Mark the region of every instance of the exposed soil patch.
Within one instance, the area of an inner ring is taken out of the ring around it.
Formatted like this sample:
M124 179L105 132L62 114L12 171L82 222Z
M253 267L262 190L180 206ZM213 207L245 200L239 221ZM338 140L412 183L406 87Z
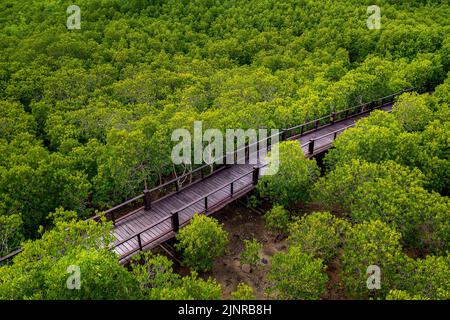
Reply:
M274 234L267 230L264 222L263 215L254 210L249 209L243 204L238 202L229 205L213 215L214 218L219 220L223 225L229 236L229 242L226 254L216 260L211 271L199 274L202 278L206 279L210 277L215 279L222 285L223 299L229 299L231 292L235 291L239 283L244 283L252 287L257 299L268 299L264 292L268 286L266 278L267 274L270 269L270 264L271 258L275 253L287 250L287 240L285 236ZM339 277L341 269L339 259L334 259L327 267L327 273L329 280L327 284L327 290L321 299L328 299L335 300L346 299L345 292ZM240 255L244 247L244 240L256 238L262 245L262 249L260 253L260 265L256 268L250 269L248 265L241 265L240 260ZM184 276L189 275L189 269L180 265L174 261L174 271ZM308 208L302 208L301 212L309 212L321 210L317 206L312 205ZM182 257L176 254L177 259L182 260ZM159 253L166 254L165 252L158 250Z
M264 292L267 286L266 275L270 268L270 258L275 253L286 249L286 239L281 240L275 235L265 230L263 216L239 204L231 204L213 216L224 224L224 229L229 233L229 238L228 253L218 259L215 263L212 271L208 274L215 278L222 286L224 299L229 298L232 291L236 290L237 285L242 282L252 287L257 299L262 299L266 298ZM241 266L240 261L240 255L244 245L243 240L256 238L263 246L260 255L260 265L255 269L249 270L248 266Z
M329 279L327 283L327 287L326 292L322 295L322 299L327 300L346 300L348 299L345 292L345 288L342 283L339 276L341 272L341 264L339 259L335 258L330 262L328 263L326 272Z

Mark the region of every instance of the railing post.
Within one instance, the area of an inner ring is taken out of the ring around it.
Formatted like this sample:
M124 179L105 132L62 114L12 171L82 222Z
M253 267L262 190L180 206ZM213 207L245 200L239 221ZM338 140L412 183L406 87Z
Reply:
M233 164L234 164L234 151L234 149L232 154L229 152L226 152L225 155L225 161L226 167L228 167ZM232 157L230 156L231 154L233 158L233 159L229 159Z
M249 141L246 141L245 144L245 150L244 148L245 156L245 163L248 163L249 162L250 154L249 145Z
M316 120L314 126L315 130L317 130L319 125L319 120Z
M137 236L138 240L138 243L140 251L142 251L142 244L141 239L141 235L140 232Z
M256 150L257 164L259 161L259 157L260 159L259 155L260 149L259 140L257 140Z
M334 123L336 120L336 114L334 111L331 115L330 120L331 124L335 124Z
M252 179L253 185L257 185L258 183L259 178L259 174L260 168L259 167L255 167L253 168L253 172Z
M337 136L337 132L338 131L334 132L334 135L333 140L335 140Z
M171 219L172 224L172 228L175 233L179 231L179 213L177 212L172 212Z
M234 182L231 182L230 187L230 197L232 197L234 193Z
M113 212L111 212L110 215L110 217L113 223L114 226L115 224L115 216Z
M308 152L309 154L313 154L314 150L314 144L315 140L314 139L310 139L309 142L308 148Z
M208 198L207 196L204 198L205 212L206 213L208 209Z
M281 137L281 141L286 141L287 139L287 131L286 129L282 129Z
M304 129L305 125L303 125L305 124L301 125L301 131L300 135L302 136L304 132Z
M177 194L179 191L179 181L177 180L175 182L176 190Z
M417 90L421 93L424 93L430 91L431 91L431 90L433 86L431 83L424 83L420 85L419 86Z
M144 203L145 209L146 211L151 210L151 195L149 190L147 189L145 189L144 192Z

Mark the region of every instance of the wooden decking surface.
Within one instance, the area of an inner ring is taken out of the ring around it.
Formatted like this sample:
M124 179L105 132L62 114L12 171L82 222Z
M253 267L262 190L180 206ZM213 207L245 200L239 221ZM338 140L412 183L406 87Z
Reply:
M204 210L203 196L223 186L228 186L214 193L208 197L208 214L215 212L227 204L246 194L254 188L252 181L252 172L255 165L249 164L235 164L224 168L209 177L190 185L178 192L153 203L151 210L145 210L141 208L117 222L114 229L114 235L117 239L116 244L126 241L113 249L118 253L122 260L128 260L134 253L139 251L138 238L133 236L165 218L162 222L141 234L141 244L144 249L150 249L169 239L174 236L170 218L171 212L178 209L198 199L202 200L180 212L180 226L185 225L195 213ZM302 144L308 143L310 139L314 139L352 125L359 119L369 114L367 113L341 121L307 134L297 139ZM302 147L304 154L310 157L329 148L334 140L334 135L330 134L326 137L315 141L314 154L308 155L308 145ZM247 174L234 183L234 193L232 198L229 185L232 180ZM391 104L379 109L387 111L391 111ZM249 162L254 164L256 155L252 154ZM263 153L261 159L265 158Z

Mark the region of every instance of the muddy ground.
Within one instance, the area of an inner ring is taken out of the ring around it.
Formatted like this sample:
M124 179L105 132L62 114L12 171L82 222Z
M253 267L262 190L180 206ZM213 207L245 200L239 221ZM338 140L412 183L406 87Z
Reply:
M226 254L216 260L213 269L208 272L200 274L201 277L206 278L211 277L216 279L221 284L223 293L223 299L229 299L231 292L235 291L238 283L245 283L252 287L257 299L266 299L269 297L264 293L268 285L266 278L267 273L270 269L270 264L271 258L275 253L286 250L287 246L287 241L285 236L275 234L270 232L265 228L263 214L250 209L242 202L238 202L229 205L213 215L213 217L219 220L223 225L229 236L229 242ZM248 265L242 266L240 262L240 255L244 245L244 240L255 238L262 244L262 249L260 253L260 264L258 268L250 270ZM339 260L331 262L327 268L328 276L330 280L327 286L327 291L322 298L325 299L345 299L344 291L339 278L340 267ZM188 275L190 270L175 263L175 271L183 275ZM311 208L303 208L307 211L314 211L318 209L313 207ZM181 261L181 257L177 254L176 259Z
M221 222L229 237L229 242L226 254L217 258L211 271L199 274L201 277L206 279L210 277L215 279L221 284L223 293L223 299L229 299L231 292L235 291L238 283L245 283L252 287L257 299L267 299L264 293L267 286L266 275L270 268L270 257L275 253L286 249L286 239L271 233L265 229L263 215L246 207L242 202L230 204L212 216ZM248 265L244 266L240 265L240 255L243 248L245 239L250 240L256 238L262 245L262 249L260 253L260 265L256 268L250 269ZM174 267L175 271L184 276L190 273L189 269L176 262L183 259L180 255L176 254Z
M286 239L281 239L275 235L267 231L264 225L264 220L262 214L257 213L247 208L244 205L234 204L225 208L216 214L215 217L224 224L224 229L229 233L229 238L228 253L217 260L210 274L222 285L223 294L223 298L229 298L232 291L236 290L237 285L242 282L252 287L257 299L265 299L264 293L267 286L266 275L270 268L270 258L276 253L286 249ZM246 239L250 240L256 238L263 245L260 255L260 263L257 268L250 270L248 265L242 266L240 263L240 255L244 245L243 241Z

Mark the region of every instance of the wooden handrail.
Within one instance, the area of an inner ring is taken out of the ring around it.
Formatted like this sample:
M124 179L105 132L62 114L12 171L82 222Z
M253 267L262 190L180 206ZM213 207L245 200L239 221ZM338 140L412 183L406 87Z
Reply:
M391 94L387 96L376 99L359 105L347 108L342 110L336 111L325 116L308 121L299 125L283 129L285 131L291 131L303 127L301 126L305 126L316 123L318 121L331 118L332 114L337 115L361 108L362 107L368 106L375 102L382 101L387 98L392 98L402 94L406 92L409 92L420 88L426 85L424 83L422 86L405 89L401 91ZM381 104L377 106L383 105Z
M235 182L239 180L248 175L253 174L253 170L249 172L241 175L233 179L223 186L217 188L204 195L184 206L176 210L173 210L170 215L161 219L149 226L143 230L137 232L126 239L114 244L111 248L116 248L136 238L139 238L144 233L148 231L158 225L171 219L174 214L177 214L183 210L207 198L211 195L231 185ZM143 244L141 243L138 248L133 249L125 255L124 255L119 258L123 259L137 251L139 251L149 243ZM161 234L158 238L163 237L175 231L172 228L165 233ZM259 167L260 169L268 164L265 164ZM198 212L201 213L205 211L205 210ZM156 240L154 239L151 241L153 242Z
M236 154L261 143L267 141L273 137L282 135L285 132L290 132L296 129L317 123L319 121L328 119L329 120L333 115L337 116L337 115L355 110L369 105L373 103L378 101L382 101L387 98L391 98L399 95L405 92L412 91L420 87L413 87L392 94L366 103L335 112L319 118L305 122L305 123L288 128L284 129L280 132L237 149L232 154ZM203 164L203 165L167 182L164 183L149 190L149 192L153 192L158 191L166 187L178 182L183 179L193 174L211 166L213 164ZM138 196L114 207L106 211L106 213L110 213L125 206L130 203L142 198L142 194ZM226 159L229 154L225 154L222 158L222 164L226 164ZM355 115L348 115L348 117L337 121L341 121L353 116ZM309 132L310 131L304 131L303 135ZM324 125L317 127L320 128L324 126ZM380 105L376 106L380 108ZM326 124L327 126L330 122Z
M349 128L354 127L356 123L353 123L349 125L336 130L320 136L313 139L314 142L322 139L327 137L331 135L335 135L340 132L342 132ZM302 147L300 148L305 147L311 144L311 141L299 145ZM388 103L384 104L380 106L382 107L390 104ZM391 112L391 110L386 111L389 112ZM312 148L313 150L315 149L313 148Z
M157 221L143 230L137 232L126 239L119 242L120 243L116 243L111 247L115 248L135 238L139 235L148 231L158 225L162 223L171 218L170 215L169 216L162 218Z
M315 138L312 140L316 141L320 140L331 135L335 135L333 134L344 131L349 128L354 126L356 124L352 124L347 126L346 126L336 130L323 135ZM307 142L300 145L301 147L305 147L309 145L310 143L311 142Z
M195 200L183 206L182 207L172 211L171 213L181 212L183 210L203 200L209 196L229 186L233 183L243 178L244 177L253 173L253 171L252 171L239 175L241 176L235 178L226 184L211 191L206 194L201 196ZM261 167L265 166L264 164L263 166L259 166Z
M24 250L21 248L18 249L12 252L5 256L1 257L0 258L0 263L2 263L2 262L7 260L15 256Z

